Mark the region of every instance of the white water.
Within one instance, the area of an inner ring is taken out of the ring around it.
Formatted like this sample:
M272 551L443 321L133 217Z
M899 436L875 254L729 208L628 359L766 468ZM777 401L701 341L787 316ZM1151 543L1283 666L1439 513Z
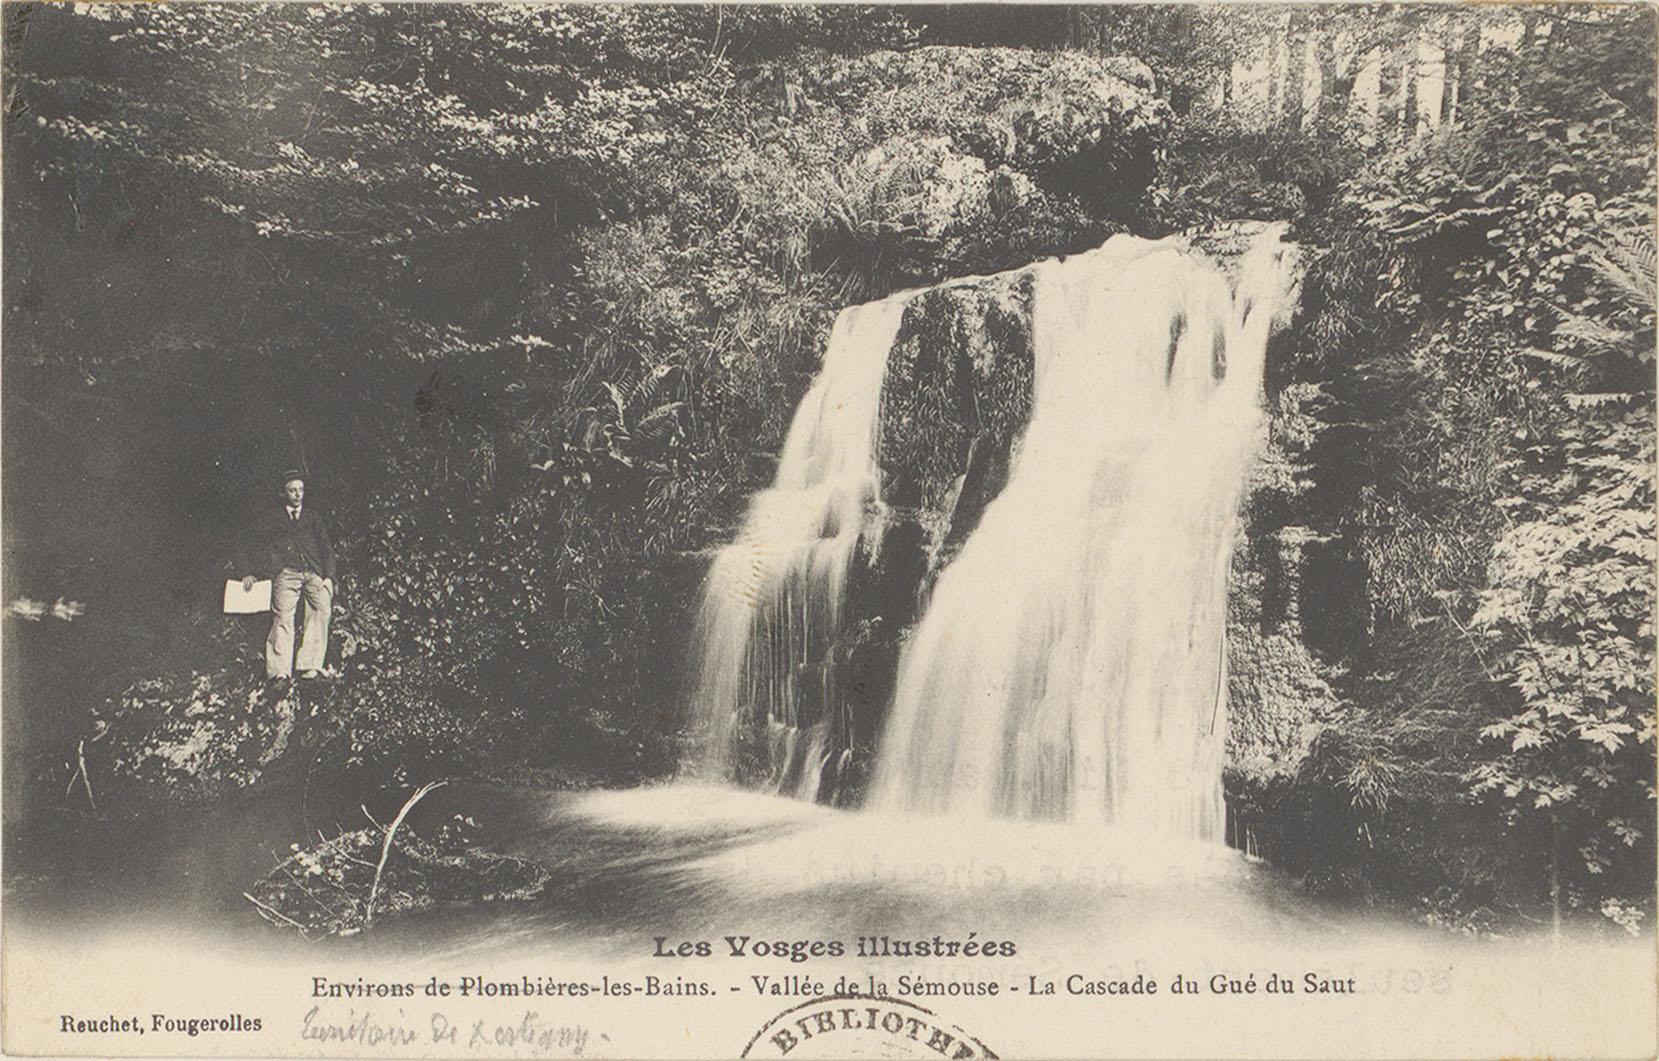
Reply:
M695 706L704 768L725 776L736 770L735 751L764 739L769 788L813 799L832 740L830 729L846 722L834 716L835 696L832 648L840 631L849 570L868 520L879 517L881 489L877 449L882 378L909 296L896 295L886 300L845 309L835 322L820 372L795 413L772 487L755 496L736 540L717 555L706 583L694 641L699 657Z
M1226 579L1240 496L1260 427L1259 395L1268 329L1286 285L1277 237L1247 255L1236 297L1215 267L1171 245L1118 236L1098 250L1037 267L1033 328L1036 369L1033 413L1005 487L941 579L903 654L895 697L878 754L871 803L892 809L1095 822L1163 838L1213 840L1221 835Z
M1222 826L1226 582L1240 496L1261 426L1259 397L1268 331L1287 290L1283 246L1272 233L1244 258L1236 292L1213 265L1174 244L1118 236L1096 251L1034 267L1034 405L1007 484L941 577L905 648L869 795L871 804L897 810L1070 820L1174 839L1219 840ZM736 541L718 554L707 582L696 632L699 765L722 777L762 778L770 790L815 800L830 757L847 746L851 727L835 689L834 654L857 550L879 547L882 509L878 446L882 380L909 293L844 311L834 326L821 371L795 413L773 486L755 497Z

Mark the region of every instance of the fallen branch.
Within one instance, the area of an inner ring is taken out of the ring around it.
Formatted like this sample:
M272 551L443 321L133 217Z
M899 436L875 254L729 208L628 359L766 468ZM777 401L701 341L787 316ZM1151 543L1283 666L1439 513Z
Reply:
M302 934L306 932L305 926L260 901L247 892L242 892L244 898L254 905L263 913L274 917L287 924L300 930Z
M381 854L369 895L365 908L364 920L366 925L372 922L374 904L380 885L383 872L391 850L397 830L413 807L417 803L431 791L448 783L447 781L428 782L420 787L404 804L386 831Z
M92 810L96 813L97 807L91 786L84 753L84 738L78 742L77 751L78 770Z

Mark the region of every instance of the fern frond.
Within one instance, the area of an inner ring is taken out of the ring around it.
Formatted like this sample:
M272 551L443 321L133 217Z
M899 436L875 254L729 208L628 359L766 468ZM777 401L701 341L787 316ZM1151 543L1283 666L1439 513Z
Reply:
M662 404L660 400L665 389L671 389L676 385L679 366L669 361L664 361L644 374L633 389L633 401L639 405L654 406Z
M602 381L604 387L609 394L616 414L615 423L619 425L625 425L627 420L626 401L620 388L615 384L609 381Z
M1628 393L1606 392L1608 393L1570 393L1563 396L1569 407L1578 410L1601 409L1630 402L1635 396Z
M1621 349L1634 340L1633 334L1627 330L1615 327L1589 317L1575 314L1566 318L1555 329L1554 334L1559 337L1573 340L1594 348L1593 353Z
M1659 284L1659 250L1650 231L1630 230L1614 235L1612 245L1608 247L1609 253L1634 275L1643 280L1650 291Z
M1587 368L1589 361L1580 355L1563 353L1534 347L1530 347L1521 349L1521 354L1564 369L1577 370Z
M1659 253L1651 236L1643 231L1632 230L1615 234L1601 244L1602 253L1591 255L1592 265L1597 274L1627 298L1637 308L1653 310L1659 300Z
M680 415L686 404L681 401L672 401L653 409L640 419L636 427L636 433L641 439L653 443L660 443L681 430Z

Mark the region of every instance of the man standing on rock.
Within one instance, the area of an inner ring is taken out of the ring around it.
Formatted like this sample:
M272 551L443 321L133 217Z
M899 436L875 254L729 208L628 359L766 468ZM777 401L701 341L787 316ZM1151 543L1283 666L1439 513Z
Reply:
M282 504L269 510L256 527L253 561L272 577L272 623L265 650L265 669L267 680L286 679L297 664L300 679L318 678L324 663L335 576L335 552L319 514L305 504L305 478L297 469L283 474ZM296 658L294 650L296 611L302 593L305 600L305 615ZM259 576L244 576L243 589L250 589Z

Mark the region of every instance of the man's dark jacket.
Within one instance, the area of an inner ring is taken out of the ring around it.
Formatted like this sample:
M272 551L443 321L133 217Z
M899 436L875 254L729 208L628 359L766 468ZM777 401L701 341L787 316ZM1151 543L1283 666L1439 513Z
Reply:
M266 577L273 577L285 568L312 572L331 580L335 578L335 553L328 534L321 519L309 505L302 505L298 521L292 519L286 506L278 505L262 518L254 533L255 546L250 559Z

